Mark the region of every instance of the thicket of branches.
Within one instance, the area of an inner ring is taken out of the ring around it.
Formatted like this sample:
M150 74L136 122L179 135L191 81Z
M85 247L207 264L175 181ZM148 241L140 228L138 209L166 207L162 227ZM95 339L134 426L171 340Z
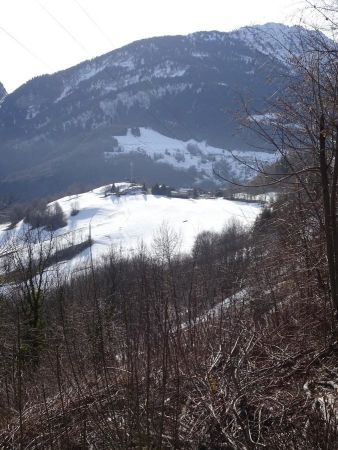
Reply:
M334 336L335 318L331 301L323 231L316 224L306 195L299 190L278 199L271 208L266 208L250 233L234 223L221 234L203 233L197 239L191 256L180 256L176 251L178 243L177 236L164 228L155 241L155 253L151 255L141 249L138 255L128 259L113 251L101 267L92 266L83 274L65 281L61 273L53 272L53 280L25 271L24 284L20 278L12 280L12 290L2 295L0 329L1 427L0 441L3 448L75 448L182 448L186 449L249 448L334 448L337 437L336 409L337 361L338 346ZM46 245L34 261L40 268L49 255ZM21 261L21 270L31 266L29 259ZM31 321L35 318L35 299L38 306L38 322Z

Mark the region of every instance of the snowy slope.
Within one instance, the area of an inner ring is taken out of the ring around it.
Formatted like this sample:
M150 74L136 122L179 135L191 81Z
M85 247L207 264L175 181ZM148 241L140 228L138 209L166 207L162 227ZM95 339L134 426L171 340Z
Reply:
M58 232L62 234L76 230L77 233L87 233L91 223L91 235L94 242L92 249L93 255L97 257L105 253L112 247L121 248L129 252L136 252L141 242L150 247L154 238L164 224L181 236L181 251L190 251L198 233L205 230L219 231L230 221L235 219L246 225L251 225L261 209L259 204L246 204L233 202L221 199L198 199L200 200L170 198L150 195L112 196L104 197L101 188L76 197L66 197L58 201L68 218L68 225ZM76 200L80 211L78 215L70 217L71 204Z
M133 135L130 128L125 136L116 136L114 139L115 145L111 151L103 152L107 163L110 159L133 152L140 153L151 157L155 162L168 164L176 169L183 170L187 170L193 166L199 175L196 181L206 179L211 179L217 182L217 178L214 174L214 169L232 179L241 180L247 180L256 174L246 164L255 168L257 164L261 165L273 163L276 159L276 154L272 153L253 151L235 151L231 152L227 150L210 146L205 141L199 142L193 139L184 141L168 137L148 128L140 128L140 136ZM239 159L237 161L234 156Z
M189 252L198 233L206 230L219 231L231 221L236 220L245 225L251 225L259 213L261 208L259 204L246 204L242 202L234 202L222 199L181 199L139 194L122 196L111 195L104 197L104 187L75 196L67 196L58 201L67 218L67 226L58 230L55 234L59 248L66 247L83 241L88 237L89 231L93 240L92 255L96 260L113 248L126 254L134 254L142 242L151 250L153 241L164 227L179 236L179 245L176 249L182 252ZM72 271L89 264L91 250L87 249L63 265ZM21 222L11 231L0 230L0 242L6 238L14 235L20 236L28 226ZM76 216L71 216L71 211L75 204L79 212ZM125 183L117 184L122 189L129 186ZM46 240L50 236L46 232Z

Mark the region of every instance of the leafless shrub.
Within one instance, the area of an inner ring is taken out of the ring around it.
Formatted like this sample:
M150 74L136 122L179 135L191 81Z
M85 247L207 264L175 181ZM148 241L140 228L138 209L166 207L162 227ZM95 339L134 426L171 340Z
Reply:
M71 203L71 211L70 215L72 216L76 216L79 212L80 211L79 206L79 202L75 201Z
M26 209L25 214L24 221L32 226L32 228L44 227L50 230L55 230L64 226L67 224L63 211L58 202L48 205L42 202L37 202Z

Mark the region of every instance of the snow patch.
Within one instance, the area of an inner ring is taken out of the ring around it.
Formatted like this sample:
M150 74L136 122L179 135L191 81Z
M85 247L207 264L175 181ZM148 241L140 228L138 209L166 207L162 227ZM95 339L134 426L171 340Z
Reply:
M255 114L251 116L249 116L249 120L254 122L266 124L270 124L274 121L278 119L278 114L269 112L268 113L262 114Z
M33 105L32 105L28 107L26 116L26 120L30 120L35 118L39 113L39 108Z
M154 68L153 73L153 77L158 78L172 78L179 77L183 76L186 72L188 68L188 66L180 67L169 61L166 61L166 62L159 65Z
M179 170L188 170L191 168L195 168L199 174L198 179L210 179L217 181L214 174L214 168L221 166L226 169L227 176L234 179L242 180L246 180L255 174L245 164L241 164L236 158L254 167L258 164L270 164L276 160L276 155L272 153L261 152L237 151L231 152L227 150L210 146L205 141L201 142L191 139L188 141L183 141L163 135L151 129L145 128L140 128L140 136L134 136L129 128L126 136L116 136L115 138L118 142L118 148L113 148L113 144L111 151L107 151L103 154L106 160L119 156L121 153L126 154L133 152L141 153L151 157L156 162L169 164Z

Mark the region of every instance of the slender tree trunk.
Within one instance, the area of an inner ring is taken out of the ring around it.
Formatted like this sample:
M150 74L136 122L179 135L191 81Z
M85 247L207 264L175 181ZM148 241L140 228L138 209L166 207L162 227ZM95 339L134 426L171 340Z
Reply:
M336 274L337 272L335 256L337 252L337 240L335 234L336 227L335 224L335 217L332 217L332 206L329 186L328 167L326 157L326 140L325 119L323 113L320 119L320 135L319 139L320 145L319 157L320 161L320 168L323 197L324 217L324 223L326 243L326 249L328 265L330 285L330 294L332 303L337 317L338 309L337 286L337 279ZM335 201L335 191L333 189L332 193ZM334 212L335 210L335 204L334 206Z

